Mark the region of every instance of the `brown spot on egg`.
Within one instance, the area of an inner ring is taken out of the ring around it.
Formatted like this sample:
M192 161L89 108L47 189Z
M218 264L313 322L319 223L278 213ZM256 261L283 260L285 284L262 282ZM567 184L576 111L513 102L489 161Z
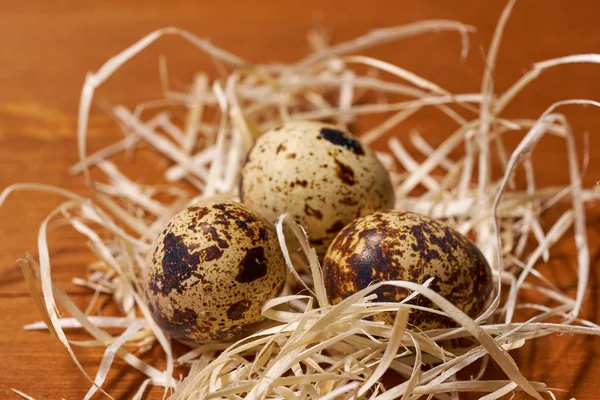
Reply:
M189 332L197 328L198 325L197 314L193 309L187 308L182 309L174 308L172 314L168 317L160 305L156 305L149 303L149 309L154 319L162 330L174 337L180 337L183 332Z
M227 204L220 203L212 206L215 210L216 209L223 211L226 211L227 207Z
M287 149L285 145L282 143L278 145L276 150L276 154L278 154L282 151L285 151Z
M207 215L209 211L207 208L195 206L193 206L189 208L190 212L195 214L193 218L193 221L197 223L197 222L201 220Z
M190 254L187 247L179 236L176 236L172 233L168 233L163 240L163 248L164 254L162 260L162 273L154 275L151 281L150 289L156 293L169 294L172 290L176 290L180 292L183 290L183 283L193 274L195 267L199 262L200 257L200 253Z
M202 224L201 227L204 233L208 235L214 242L216 242L219 247L223 249L229 247L229 245L226 240L225 240L220 237L218 232L215 226L210 226L207 224Z
M350 206L354 206L359 204L359 201L356 199L351 198L353 197L345 197L340 200L340 202L341 204Z
M264 247L255 247L246 251L246 254L240 263L239 268L239 272L235 279L236 281L245 283L254 281L265 276L267 271L266 266L266 262L264 254Z
M320 131L320 136L324 138L331 143L337 146L340 146L351 151L355 154L359 155L363 155L364 153L363 149L360 143L355 138L347 136L345 133L339 130L330 128L322 128Z
M326 232L329 233L337 232L341 230L345 225L343 221L339 221L339 220L332 225L328 228Z
M243 300L235 303L230 306L227 311L227 315L230 320L238 320L242 318L244 313L245 312L246 312L250 305L248 301Z
M196 324L198 316L196 312L193 309L187 308L182 309L176 308L173 311L172 321L174 321L178 324L189 329L193 328Z
M212 261L217 259L221 257L223 253L219 247L213 245L209 247L202 250L201 249L202 259L205 261Z
M305 204L304 211L307 216L315 217L316 218L320 220L324 217L323 216L322 213L318 210L311 207L307 204Z
M268 240L269 238L269 234L267 229L261 227L259 230L259 237L264 241Z
M334 159L336 166L336 174L339 179L343 182L349 185L353 185L356 183L355 176L354 172L351 167L341 162L337 159Z
M410 232L417 242L411 245L411 247L413 250L421 254L421 256L425 258L426 261L429 261L440 258L438 251L429 247L427 243L431 243L430 241L432 236L430 235L426 238L427 233L431 232L427 224L421 223L422 224L415 225L410 228Z

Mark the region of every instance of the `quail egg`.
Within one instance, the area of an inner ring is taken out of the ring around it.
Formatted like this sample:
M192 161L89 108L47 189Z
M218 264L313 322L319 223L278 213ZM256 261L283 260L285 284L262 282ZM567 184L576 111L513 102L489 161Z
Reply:
M475 244L452 228L430 218L415 213L395 211L378 212L355 220L344 228L333 241L324 259L323 270L325 283L328 296L334 304L375 282L394 280L401 280L422 283L433 277L430 287L471 317L479 315L490 297L493 287L492 273L487 261ZM412 309L409 323L423 330L455 326L452 319L434 313ZM375 292L380 302L400 302L410 293L406 289L384 285ZM433 303L423 296L416 296L410 303L434 309ZM392 312L375 315L373 319L394 323Z
M293 121L268 131L261 136L249 153L243 169L240 184L240 195L242 202L254 208L272 221L287 211L307 231L311 244L322 255L339 230L354 219L378 210L394 207L394 194L389 175L372 150L357 140L352 134L330 125L308 121Z
M190 206L174 216L156 240L150 253L144 282L149 308L157 324L174 338L195 343L223 342L237 339L256 330L263 319L261 309L265 302L277 296L283 287L287 271L274 228L265 218L243 205L234 202L212 201Z

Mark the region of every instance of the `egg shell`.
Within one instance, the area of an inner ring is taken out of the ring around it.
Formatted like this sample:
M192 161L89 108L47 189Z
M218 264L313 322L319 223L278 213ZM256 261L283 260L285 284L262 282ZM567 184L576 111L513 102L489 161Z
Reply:
M393 210L394 211L377 212L354 221L344 228L333 241L324 259L323 268L326 289L330 300L334 304L375 282L401 280L422 283L434 276L431 288L473 318L481 313L492 292L493 282L491 270L485 258L475 244L452 228L435 220L418 214ZM409 319L409 323L423 330L456 326L452 319L429 312L412 309ZM400 302L410 293L407 289L389 286L383 286L375 291L378 302ZM409 303L431 308L435 308L431 301L420 295ZM393 324L394 313L380 313L373 318Z
M268 131L261 136L249 153L243 169L240 184L240 195L242 202L251 206L272 221L287 212L306 229L312 245L322 255L339 230L355 218L381 209L392 208L394 204L394 194L389 175L372 150L357 140L352 134L330 125L308 121L294 121Z
M266 301L278 295L284 285L287 270L273 226L263 217L243 205L232 202L215 201L198 204L185 209L173 217L154 243L145 275L145 291L151 313L160 327L174 338L197 343L223 342L239 338L256 330L262 321L261 310Z

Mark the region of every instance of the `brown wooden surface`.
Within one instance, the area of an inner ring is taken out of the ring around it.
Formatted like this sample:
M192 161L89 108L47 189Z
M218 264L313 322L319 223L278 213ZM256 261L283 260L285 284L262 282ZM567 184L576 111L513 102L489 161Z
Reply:
M80 89L86 72L97 69L105 60L153 29L169 25L184 27L251 61L291 61L307 53L306 34L316 21L331 29L334 41L347 39L377 27L394 25L425 18L452 18L477 26L468 58L462 63L459 58L459 41L456 34L432 34L381 47L369 53L411 69L455 92L478 91L487 48L504 3L500 1L301 1L196 1L174 2L148 1L98 2L1 0L0 11L0 189L14 182L36 181L85 192L82 178L69 176L66 168L76 162L75 124ZM21 192L10 198L0 212L0 398L17 398L9 389L15 387L37 398L81 398L89 387L61 345L45 332L24 332L21 326L39 319L15 261L27 251L35 253L37 228L48 211L57 204L58 197ZM596 1L523 0L517 4L508 26L495 75L496 88L503 90L536 61L573 53L600 52L600 4ZM600 391L600 361L596 356L600 343L599 339L566 335L541 339L514 353L526 376L563 390L561 398L598 399ZM132 104L159 96L157 54L168 54L171 78L179 88L190 82L194 72L209 67L210 60L180 40L168 37L123 70L98 96L112 103ZM569 66L545 73L539 81L527 89L506 112L510 116L536 117L553 101L572 97L600 99L600 65ZM82 273L91 256L74 233L55 226L52 257L55 279L83 306L91 293L69 283L71 277ZM586 129L591 133L591 161L585 183L589 186L600 180L600 110L566 108L579 138ZM564 153L559 142L550 140L540 147L538 181L541 185L566 183ZM593 271L584 316L598 322L600 299L597 287L599 238L597 213L590 207L590 228ZM452 125L434 113L423 112L413 117L396 130L401 139L414 127L437 144ZM128 398L141 381L138 373L118 362L105 387L115 398ZM559 285L573 292L573 245L566 242L560 245L547 273L561 276ZM91 121L90 146L94 148L111 142L117 133L110 119L98 111ZM76 350L86 369L94 375L102 351L81 349Z

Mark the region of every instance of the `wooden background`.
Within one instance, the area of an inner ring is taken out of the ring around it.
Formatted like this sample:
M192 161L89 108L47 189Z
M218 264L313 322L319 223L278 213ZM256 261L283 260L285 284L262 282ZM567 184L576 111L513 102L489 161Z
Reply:
M395 25L426 18L450 18L477 26L467 60L460 62L458 34L427 35L376 49L371 54L415 71L455 93L479 90L486 50L505 1L384 1L189 1L171 2L153 1L89 2L29 0L23 1L1 0L0 9L0 189L16 182L42 182L86 193L81 177L69 177L66 168L76 162L75 125L80 89L87 71L96 70L105 60L153 29L170 25L183 27L249 60L254 61L292 61L307 53L306 34L316 23L330 28L334 42L347 39L377 27ZM0 211L0 398L17 398L9 389L15 387L39 399L82 398L89 386L77 370L61 345L44 332L24 332L21 326L39 319L15 262L26 250L35 253L37 229L42 219L60 200L56 197L22 192L9 198ZM495 76L496 88L503 90L532 66L533 62L574 53L600 53L600 4L596 1L523 0L517 4L507 28ZM600 360L596 357L600 344L598 338L565 336L541 339L514 353L525 374L559 389L560 398L597 399L600 388ZM166 38L128 66L98 95L106 102L132 104L159 96L157 54L167 54L174 84L183 89L197 71L206 68L211 61L190 46L175 38ZM506 110L506 115L535 117L555 100L578 97L600 99L600 65L566 66L546 73ZM82 273L91 256L71 232L55 226L52 257L55 279L83 306L91 293L69 283L71 277ZM600 109L565 108L580 139L584 131L590 131L591 161L585 182L588 187L600 180ZM541 185L566 183L563 149L559 143L551 140L540 148L538 180ZM598 211L590 207L590 228L593 271L584 316L599 322L600 297L597 287L600 237ZM400 139L415 127L434 142L442 140L450 125L436 114L419 113L397 129ZM115 398L128 398L141 381L138 374L119 362L105 387ZM90 126L90 148L110 143L117 135L111 119L96 110ZM573 245L562 242L554 254L553 269L564 271L574 270ZM93 375L102 351L81 349L76 351L89 373ZM558 284L572 293L574 278L568 275ZM72 337L78 339L85 337L76 333ZM138 168L142 180L145 172Z

